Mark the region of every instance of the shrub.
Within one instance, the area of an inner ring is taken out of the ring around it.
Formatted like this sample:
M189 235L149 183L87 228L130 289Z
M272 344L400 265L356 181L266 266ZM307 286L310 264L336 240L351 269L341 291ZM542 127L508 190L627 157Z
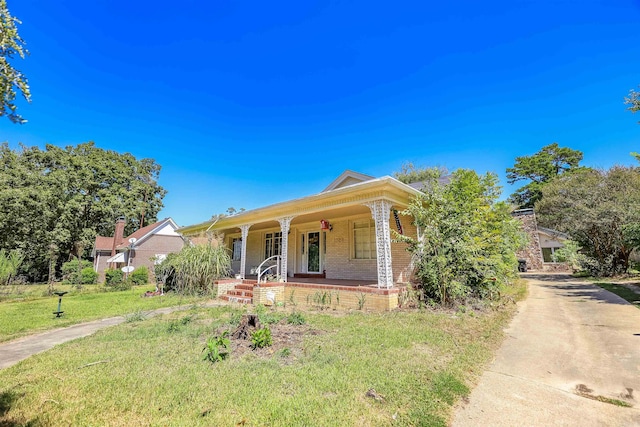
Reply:
M94 271L93 267L86 267L81 270L80 277L80 283L84 285L89 284L97 284L98 276L98 272Z
M74 259L63 264L61 269L62 275L63 283L75 285L97 283L97 278L95 282L84 283L83 279L83 271L86 269L91 269L93 272L93 267L91 262L86 260L81 260L79 263L78 259Z
M148 282L148 269L144 266L140 266L131 273L129 277L133 285L146 285Z
M131 289L131 282L126 280L122 271L118 269L106 269L105 272L105 285L113 290L126 290Z
M186 246L178 253L169 255L163 262L156 267L156 274L160 281L164 279L164 291L173 290L181 293L202 294L212 291L213 281L220 278L229 276L231 263L230 250L223 246L200 245L196 246Z

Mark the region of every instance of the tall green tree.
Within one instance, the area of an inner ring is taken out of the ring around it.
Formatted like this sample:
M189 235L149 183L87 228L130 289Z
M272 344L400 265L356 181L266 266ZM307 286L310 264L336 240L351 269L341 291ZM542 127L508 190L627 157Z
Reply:
M608 170L583 170L564 175L546 186L543 191L543 199L535 206L540 224L566 233L582 247L581 252L590 259L584 267L590 269L594 274L607 276L628 271L629 265L629 257L634 248L640 248L640 169L635 167L616 166Z
M495 174L478 175L475 171L461 169L452 173L448 183L439 182L436 173L424 187L429 189L414 200L404 213L412 216L419 230L418 239L398 235L397 238L409 244L408 250L415 256L418 276L426 296L442 304L450 304L470 297L481 298L491 298L498 295L500 286L509 282L515 275L517 267L516 251L525 241L519 224L510 214L510 206L503 202L496 202L500 192Z
M17 56L23 59L28 52L25 48L25 43L18 33L17 26L21 22L10 14L6 0L0 0L0 116L5 116L14 123L22 123L27 122L17 112L15 101L18 90L29 103L31 99L30 90L27 79L20 71L14 68L10 62Z
M583 152L564 147L560 147L557 143L553 143L545 146L538 152L533 155L517 157L513 168L507 168L507 181L510 184L523 180L529 181L526 185L520 188L509 197L509 201L513 204L521 208L529 208L533 207L535 203L541 199L544 186L558 176L569 171L579 167L579 163L583 158Z
M19 249L25 256L23 267L32 279L43 281L52 270L51 260L58 264L69 260L71 256L86 256L90 251L96 235L113 235L115 219L121 215L127 218L125 233L131 233L140 227L156 221L157 214L163 206L162 201L166 191L156 183L161 169L152 159L136 159L133 155L97 148L93 142L62 148L47 144L45 151L35 147L22 146L17 150L11 150L7 143L0 145L0 249Z

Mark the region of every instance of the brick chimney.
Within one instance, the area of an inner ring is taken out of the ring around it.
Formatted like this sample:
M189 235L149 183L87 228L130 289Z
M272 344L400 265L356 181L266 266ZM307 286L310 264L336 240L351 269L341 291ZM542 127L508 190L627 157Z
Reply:
M122 243L124 235L125 221L125 217L120 217L116 220L115 227L115 231L113 244L111 254L113 257L116 253L116 247Z

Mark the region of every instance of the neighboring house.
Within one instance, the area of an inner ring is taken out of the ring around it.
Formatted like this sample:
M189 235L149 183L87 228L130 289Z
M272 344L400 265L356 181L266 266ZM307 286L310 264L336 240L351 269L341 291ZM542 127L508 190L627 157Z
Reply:
M184 245L184 239L175 231L179 228L171 218L167 218L139 229L135 232L128 236L124 236L125 219L119 218L115 225L115 232L113 237L96 236L93 253L94 261L94 270L99 273L101 280L104 280L104 270L108 268L121 268L125 266L131 266L135 268L146 266L153 275L154 259L164 259L168 254L180 251Z
M295 282L297 278L320 279L324 282L340 283L352 280L368 282L373 288L392 289L396 283L407 283L413 274L412 258L404 243L394 242L393 230L416 238L417 231L411 218L399 214L420 191L389 176L378 178L347 170L320 193L263 207L222 218L215 223L210 221L181 228L179 232L186 237L202 235L206 231L216 232L221 235L226 246L231 250L234 272L242 278L255 275L260 264L268 258L280 256L279 280L286 282Z
M568 270L569 266L565 263L557 263L553 262L552 254L557 250L563 247L563 242L568 240L568 236L558 231L538 226L533 208L515 210L512 215L520 220L523 225L523 229L528 236L528 245L523 249L517 253L518 258L526 261L528 270Z
M569 236L556 230L542 227L538 227L538 235L543 259L543 263L553 263L553 256L554 252L563 247L565 241L569 239Z

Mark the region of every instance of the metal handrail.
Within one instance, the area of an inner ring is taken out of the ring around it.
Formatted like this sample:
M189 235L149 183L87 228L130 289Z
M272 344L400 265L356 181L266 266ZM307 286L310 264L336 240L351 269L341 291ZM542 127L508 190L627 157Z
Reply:
M266 259L259 265L257 270L258 274L257 283L261 283L261 277L268 271L274 268L274 267L278 267L277 268L276 272L279 272L280 268L280 255L275 255ZM274 264L266 268L262 271L261 270L263 266L267 261L272 260L272 259L276 259L276 264Z

